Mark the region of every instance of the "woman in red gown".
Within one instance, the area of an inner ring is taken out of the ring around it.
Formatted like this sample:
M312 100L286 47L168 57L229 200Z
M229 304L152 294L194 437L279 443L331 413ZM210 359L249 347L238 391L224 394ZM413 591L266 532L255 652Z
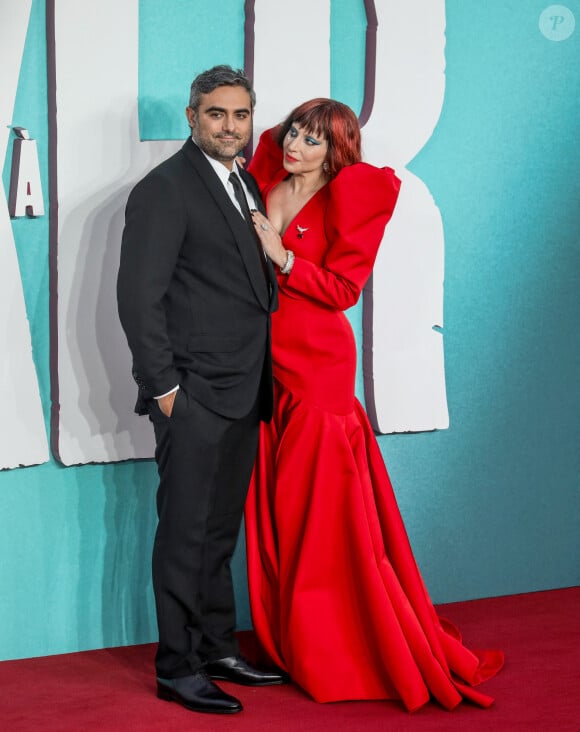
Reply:
M259 450L246 508L247 561L251 608L255 632L270 661L288 672L293 680L319 702L362 699L400 699L408 710L415 710L433 698L449 710L465 698L487 707L493 700L472 687L501 669L503 655L499 652L472 652L464 647L455 628L438 619L418 571L380 450L363 408L355 397L356 350L352 330L343 311L356 303L372 269L381 240L397 199L400 183L391 168L377 168L361 162L359 125L351 109L333 100L315 99L296 108L282 125L264 133L248 169L258 180L269 216L254 213L254 224L266 252L279 267L279 308L271 320L275 387L275 412L271 423L262 426Z

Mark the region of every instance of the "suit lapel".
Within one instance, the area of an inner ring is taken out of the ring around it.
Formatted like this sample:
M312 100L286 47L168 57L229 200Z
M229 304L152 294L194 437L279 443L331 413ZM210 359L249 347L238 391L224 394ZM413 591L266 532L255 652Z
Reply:
M236 208L229 197L222 183L203 154L190 138L184 145L182 150L197 172L222 213L232 232L253 289L259 301L266 310L270 310L271 306L268 288L259 259L259 255L253 235L245 221ZM256 185L252 183L251 192L262 210L263 206ZM247 185L249 176L246 172L244 179Z

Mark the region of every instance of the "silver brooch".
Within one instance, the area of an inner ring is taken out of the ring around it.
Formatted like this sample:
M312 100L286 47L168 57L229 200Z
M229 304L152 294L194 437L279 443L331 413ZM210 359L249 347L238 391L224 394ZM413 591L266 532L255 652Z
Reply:
M297 224L296 228L298 232L298 238L301 239L302 239L305 232L308 231L308 227L302 227L298 225Z

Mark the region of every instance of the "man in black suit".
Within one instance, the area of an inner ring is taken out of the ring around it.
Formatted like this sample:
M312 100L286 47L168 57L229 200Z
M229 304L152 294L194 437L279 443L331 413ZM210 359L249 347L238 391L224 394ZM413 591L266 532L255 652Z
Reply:
M256 450L260 420L269 420L272 413L272 383L269 318L278 301L274 269L258 245L249 207L263 208L255 182L234 160L250 140L255 95L246 75L227 66L216 66L194 79L186 113L192 134L180 151L151 171L132 191L127 204L117 291L120 318L133 356L133 374L139 388L136 412L149 415L155 431L159 486L157 497L158 523L153 553L153 578L159 634L156 664L159 697L201 712L230 713L242 710L241 703L215 685L211 679L224 679L250 685L283 683L281 674L256 670L239 653L234 633L235 613L230 563L240 527L244 504Z

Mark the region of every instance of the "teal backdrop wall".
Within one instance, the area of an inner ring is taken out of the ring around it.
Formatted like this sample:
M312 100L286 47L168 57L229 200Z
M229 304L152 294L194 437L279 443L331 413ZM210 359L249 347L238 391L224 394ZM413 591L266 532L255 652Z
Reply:
M433 137L409 167L428 183L442 214L445 233L445 349L450 428L441 432L379 437L420 567L435 602L442 602L571 586L580 582L580 200L578 126L580 115L580 28L563 42L550 41L539 31L538 18L549 2L447 0L446 95L442 115ZM0 472L0 660L156 640L150 576L150 550L155 524L156 471L152 460L65 468L53 460L45 465ZM243 58L243 1L229 0L220 3L220 18L229 17L224 31L202 0L141 1L140 102L143 136L186 136L182 116L192 75L217 61L241 65ZM47 426L50 412L48 284L48 218L12 220ZM12 125L25 127L37 138L44 191L48 190L45 2L34 0ZM332 0L332 95L359 109L362 101L364 26L363 0ZM240 627L250 627L241 542L234 566ZM164 58L155 49L178 24L182 32L173 39L174 55ZM348 313L360 343L360 306ZM3 169L4 189L9 190L10 151ZM580 21L580 1L565 3ZM216 53L216 33L228 54Z

